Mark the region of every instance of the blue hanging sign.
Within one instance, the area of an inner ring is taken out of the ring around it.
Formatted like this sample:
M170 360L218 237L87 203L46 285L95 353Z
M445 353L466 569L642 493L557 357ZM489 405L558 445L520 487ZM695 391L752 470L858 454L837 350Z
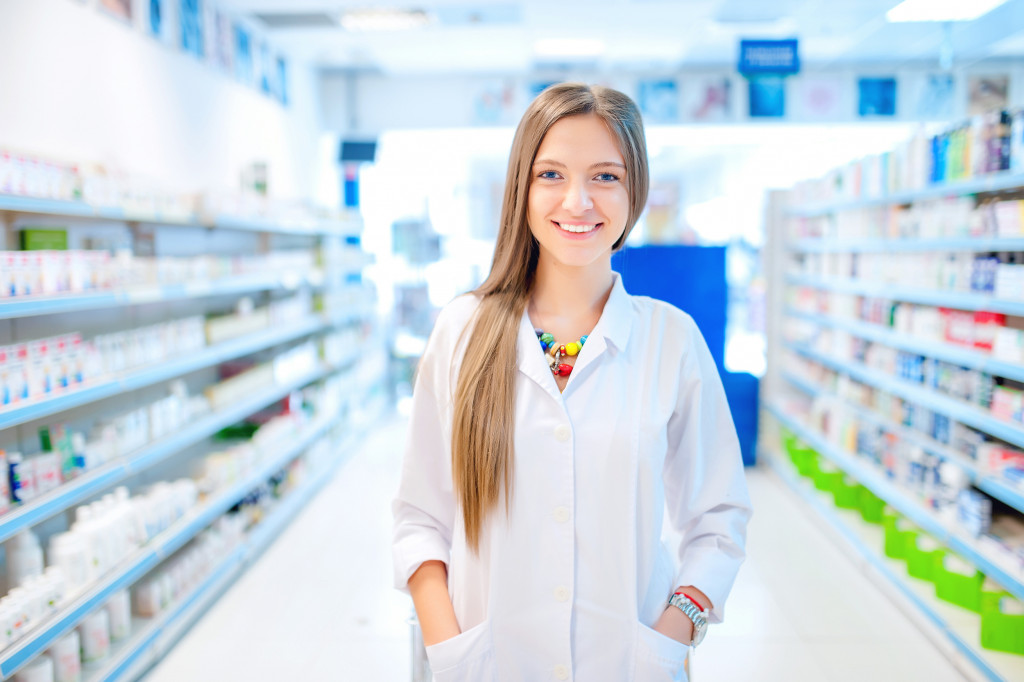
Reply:
M738 70L743 74L769 74L782 75L799 73L798 39L788 39L786 40L741 40Z

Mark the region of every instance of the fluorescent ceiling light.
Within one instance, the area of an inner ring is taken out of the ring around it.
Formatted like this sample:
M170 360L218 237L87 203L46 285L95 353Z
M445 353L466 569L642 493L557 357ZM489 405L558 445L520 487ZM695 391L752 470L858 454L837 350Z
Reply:
M533 49L535 56L546 58L590 58L602 55L606 48L604 41L593 39L542 39L534 42Z
M1008 0L972 0L968 2L964 0L905 0L887 12L886 17L889 22L930 22L971 21L991 11Z
M431 23L431 17L423 10L367 9L345 11L341 16L340 23L345 30L357 32L410 30L423 27Z

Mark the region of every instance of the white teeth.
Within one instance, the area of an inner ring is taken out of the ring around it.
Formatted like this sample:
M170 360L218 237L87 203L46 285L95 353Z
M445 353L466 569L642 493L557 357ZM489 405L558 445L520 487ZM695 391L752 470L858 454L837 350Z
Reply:
M583 233L591 231L596 228L597 224L582 224L576 225L564 224L558 223L559 227L564 230L575 233Z

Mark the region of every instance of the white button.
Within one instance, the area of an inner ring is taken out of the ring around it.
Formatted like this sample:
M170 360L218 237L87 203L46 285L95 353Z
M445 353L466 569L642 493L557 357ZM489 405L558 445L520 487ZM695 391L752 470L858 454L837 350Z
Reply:
M560 680L564 680L568 679L569 675L569 670L567 666L563 665L557 665L554 670L556 677Z
M568 508L563 506L559 506L554 509L554 516L555 520L561 523L568 521L570 515Z
M571 435L571 432L569 427L565 425L560 425L554 429L554 434L556 439L561 442L565 442L568 441Z
M565 587L558 587L554 593L555 599L561 602L564 602L568 600L570 595L569 590Z

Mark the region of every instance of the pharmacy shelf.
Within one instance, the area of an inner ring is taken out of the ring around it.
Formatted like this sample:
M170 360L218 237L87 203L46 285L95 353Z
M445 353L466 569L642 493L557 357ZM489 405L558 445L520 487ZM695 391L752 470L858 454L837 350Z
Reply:
M942 544L956 552L1019 599L1024 600L1024 582L997 565L980 550L972 538L943 524L938 518L888 480L872 466L826 441L818 432L807 427L799 420L787 414L785 410L773 403L768 403L768 409L775 417L820 454L826 457L892 507Z
M940 394L911 382L887 375L850 360L840 360L801 344L787 342L782 345L797 353L862 382L926 407L951 419L972 427L1019 447L1024 447L1024 427L994 418L987 412L973 405Z
M117 207L98 207L81 201L48 199L14 195L0 194L0 211L64 217L78 217L95 218L120 221L145 222L173 225L192 226L202 226L194 214L183 214L166 215L159 213L149 213L128 211Z
M845 405L864 419L871 422L934 455L956 463L970 475L973 485L991 496L1024 513L1024 491L997 475L983 469L977 462L919 431L899 424L867 408L844 400ZM835 395L824 390L810 381L791 373L783 371L781 375L788 382L811 397L826 396L838 399Z
M311 219L307 220L281 219L219 215L208 217L191 214L166 214L127 210L116 207L97 207L84 202L48 199L0 194L0 212L20 213L61 217L91 218L124 222L137 222L172 226L212 228L273 233L315 236L346 236L358 234L361 228L359 221Z
M307 220L282 220L259 217L243 217L219 215L212 218L209 226L221 229L256 232L316 236L353 236L359 233L361 226L357 221L340 221L313 219Z
M30 296L0 301L0 319L9 319L123 306L214 297L280 289L295 290L305 286L320 287L324 274L318 270L308 273L279 273L275 275L254 275L225 278L219 280L150 287L132 290L74 295Z
M870 341L924 356L932 357L964 367L1011 379L1024 382L1024 365L999 360L981 352L945 343L920 340L910 335L897 332L879 325L855 320L844 319L804 312L789 308L785 310L785 314L790 317L841 330Z
M1024 186L1024 173L1009 171L1004 171L970 179L940 183L915 190L898 192L879 197L859 199L847 199L790 209L788 214L800 217L815 217L843 211L890 205L906 205L917 201L1013 190Z
M122 393L154 384L229 360L314 334L330 326L319 317L311 316L270 331L253 334L205 348L190 355L124 374L120 377L70 391L60 396L33 401L23 405L0 410L0 429L6 428L98 401Z
M307 448L337 423L333 416L318 419L308 427L286 448L260 465L254 472L201 506L156 537L96 585L31 631L20 640L0 653L0 675L6 679L47 648L91 612L105 603L114 593L127 588L171 555L243 498L254 488L264 482Z
M354 449L356 438L349 437L336 449L339 454L324 471L288 494L248 536L243 542L217 565L208 577L171 607L152 619L133 619L133 636L114 646L109 659L83 669L83 680L90 682L110 682L123 679L136 679L163 656L185 632L262 553L269 545L334 476Z
M843 293L861 295L890 300L896 300L962 310L998 312L1018 316L1024 316L1024 301L1016 301L1001 299L988 295L907 287L889 283L835 278L827 278L804 275L790 274L785 277L786 283L796 286L804 286Z
M206 415L169 435L118 460L101 466L67 483L0 516L0 542L5 541L17 533L59 513L125 480L131 476L204 439L287 396L291 392L330 375L335 370L325 366L292 381L275 386L235 404L231 408Z
M856 512L847 513L833 507L827 498L827 493L822 493L798 478L782 457L766 448L762 448L762 458L799 497L811 507L819 518L842 538L850 549L866 562L862 571L870 576L872 571L892 586L939 632L958 654L964 658L986 679L997 682L1013 679L1024 679L1024 658L1010 654L980 650L980 624L979 617L955 606L943 603L934 596L934 587L929 583L904 576L899 562L882 557L874 547L881 547L884 542L881 532L853 516Z
M807 238L794 241L789 247L791 251L802 253L819 253L932 252L1015 252L1024 251L1024 238L991 238L966 236L958 238L924 238L920 239L902 238L887 239L883 238L842 239L824 238Z

